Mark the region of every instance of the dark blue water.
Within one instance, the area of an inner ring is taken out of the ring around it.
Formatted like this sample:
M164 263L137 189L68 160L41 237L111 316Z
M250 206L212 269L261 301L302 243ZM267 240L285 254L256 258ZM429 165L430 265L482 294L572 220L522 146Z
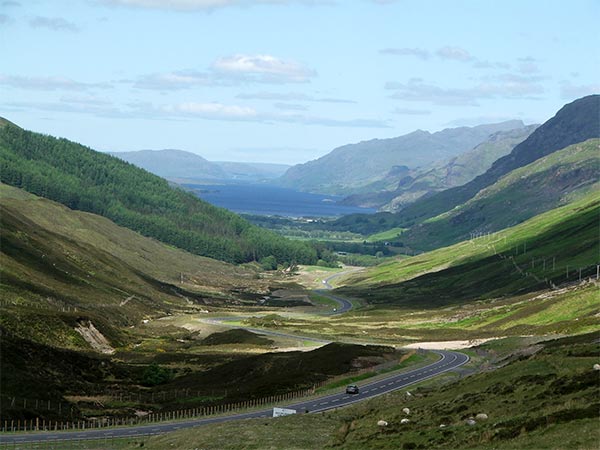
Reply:
M284 188L262 185L200 185L186 184L185 186L192 189L202 199L214 205L228 209L237 213L260 215L276 215L290 217L333 217L356 213L375 213L374 209L346 206L335 204L343 197L336 196L306 193Z

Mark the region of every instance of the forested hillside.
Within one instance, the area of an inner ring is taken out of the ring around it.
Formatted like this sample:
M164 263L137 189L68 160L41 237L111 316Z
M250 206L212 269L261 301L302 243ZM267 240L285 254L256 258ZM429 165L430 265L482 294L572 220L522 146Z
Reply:
M0 128L0 179L4 183L18 187L40 196L54 200L74 209L95 213L109 218L118 224L199 255L230 262L246 262L273 255L279 262L315 263L317 259L316 251L305 243L290 241L253 225L236 215L202 201L190 193L170 187L167 181L133 165L111 156L70 141L28 131L7 122Z

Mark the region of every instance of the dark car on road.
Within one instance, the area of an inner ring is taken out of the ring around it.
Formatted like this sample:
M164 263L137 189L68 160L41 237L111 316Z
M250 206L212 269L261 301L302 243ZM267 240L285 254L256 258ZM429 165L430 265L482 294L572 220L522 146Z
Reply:
M358 386L354 385L348 385L346 388L346 394L357 394L359 393L359 389Z

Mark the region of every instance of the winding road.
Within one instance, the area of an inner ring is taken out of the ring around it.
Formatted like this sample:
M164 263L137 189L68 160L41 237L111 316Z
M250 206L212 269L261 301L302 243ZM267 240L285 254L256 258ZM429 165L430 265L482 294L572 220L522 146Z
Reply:
M284 404L285 408L294 409L300 412L317 413L336 408L342 407L394 391L428 379L466 364L469 360L468 356L457 352L440 350L433 352L441 357L438 361L420 368L393 374L377 381L361 384L359 394L352 395L341 393L327 395L289 404ZM223 416L209 417L128 427L99 429L79 431L20 433L0 435L0 444L23 444L37 442L123 438L160 434L204 425L247 419L272 417L272 407L249 412Z
M349 273L357 271L355 270L351 270L347 271L341 272L331 275L323 280L324 289L318 289L313 292L318 294L329 298L337 302L340 306L333 311L326 315L336 315L344 313L351 310L353 306L350 301L342 297L334 295L328 292L328 291L333 289L333 287L330 283L333 279L338 278Z
M359 394L350 395L342 392L316 397L301 401L285 403L279 406L305 413L317 413L346 406L409 386L455 369L467 363L470 358L466 355L455 351L433 350L440 358L435 362L419 368L390 374L378 380L361 384ZM271 407L243 413L199 418L126 427L69 431L45 431L25 433L12 433L0 434L0 445L14 445L45 442L57 442L75 440L94 440L135 437L161 434L178 430L204 425L249 419L272 417L273 409ZM338 302L340 306L334 314L346 312L352 308L351 302L340 297L331 295L323 289L316 291ZM329 341L258 329L245 328L259 333L282 336L328 343ZM340 273L327 278L324 284L327 289L331 289L330 280L344 273ZM224 319L219 318L210 320L220 321Z

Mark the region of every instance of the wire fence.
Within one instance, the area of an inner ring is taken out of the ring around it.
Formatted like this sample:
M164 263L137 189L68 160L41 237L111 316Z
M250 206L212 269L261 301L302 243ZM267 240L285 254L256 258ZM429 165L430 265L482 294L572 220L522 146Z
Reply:
M14 410L22 408L27 410L29 414L41 413L49 410L61 413L63 418L59 420L54 420L41 417L26 419L0 419L0 432L62 431L72 430L76 431L114 427L141 425L169 421L190 419L216 415L221 415L271 406L313 396L318 389L327 385L332 385L345 379L371 373L376 373L393 368L411 356L414 352L405 353L400 359L395 359L379 365L364 368L324 380L308 388L270 396L238 402L156 412L146 412L140 411L134 416L119 416L109 417L105 416L82 418L76 418L76 409L73 404L46 400L27 399L5 396L1 398L2 402ZM198 393L187 388L186 390L168 391L174 394L179 393L184 398ZM122 396L113 398L128 398ZM2 407L0 411L6 411ZM71 418L66 421L65 417Z

